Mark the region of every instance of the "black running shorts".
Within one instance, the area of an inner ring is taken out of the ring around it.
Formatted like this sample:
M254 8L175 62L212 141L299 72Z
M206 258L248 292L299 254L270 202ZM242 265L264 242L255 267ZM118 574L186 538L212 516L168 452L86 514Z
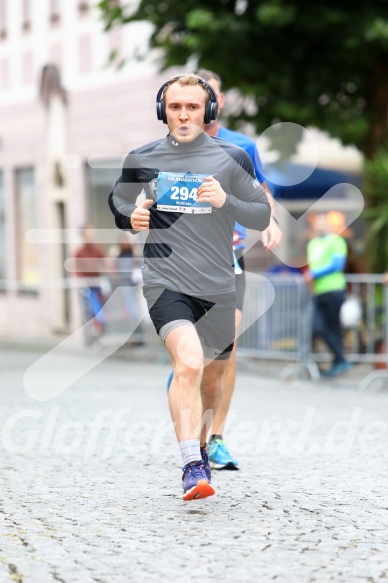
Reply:
M155 300L155 289L149 290L144 289L144 294L148 304L151 319L157 332L160 336L167 327L171 330L183 323L190 322L195 326L203 348L205 358L223 360L229 358L233 348L235 333L235 304L236 300L235 293L224 294L216 298L212 296L212 301L202 299L167 289L159 290L159 297Z

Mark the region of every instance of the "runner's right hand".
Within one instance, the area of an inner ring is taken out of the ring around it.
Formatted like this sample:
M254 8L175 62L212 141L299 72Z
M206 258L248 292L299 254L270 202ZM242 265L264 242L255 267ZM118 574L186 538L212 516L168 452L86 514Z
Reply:
M140 231L145 231L149 229L150 212L147 208L155 202L151 199L146 199L135 209L131 216L131 225L133 230Z

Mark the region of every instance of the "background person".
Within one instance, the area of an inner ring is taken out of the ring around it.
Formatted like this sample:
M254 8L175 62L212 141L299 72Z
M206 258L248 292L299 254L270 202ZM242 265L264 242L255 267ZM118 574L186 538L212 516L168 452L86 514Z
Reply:
M99 279L101 275L106 272L105 253L101 246L95 243L95 231L93 225L89 223L82 227L81 232L83 241L76 251L75 258L76 273L77 277L82 278L82 284L80 290L83 306L83 316L85 322L93 320L92 324L96 332L102 333L105 322L105 316L102 308L105 300Z
M305 280L311 287L313 295L313 338L321 338L333 354L333 360L331 368L327 371L322 371L322 376L331 377L344 373L352 367L352 363L346 361L343 352L342 330L340 320L340 309L345 300L346 281L344 276L347 254L347 247L345 239L339 235L332 233L327 214L323 213L314 215L311 222L313 236L307 245L307 256L308 268L304 273Z
M225 375L223 392L218 410L215 416L213 425L214 431L209 443L209 459L213 468L220 470L238 470L238 462L230 453L223 439L224 429L234 390L236 378L236 341L231 356L228 362L227 370ZM272 211L270 223L267 229L262 234L262 243L265 249L272 250L280 244L282 235L276 217L275 202L267 186L260 167L261 163L255 141L243 134L221 126L218 118L205 126L205 132L210 136L221 138L230 142L244 149L251 158L258 180L266 192ZM245 248L244 242L246 235L246 228L235 222L233 238L233 245L237 261L236 272L236 290L237 296L235 320L236 336L241 322L245 289L245 266L243 253ZM225 97L221 89L221 77L214 72L204 69L198 69L197 74L209 83L217 96L219 114L225 105Z
M117 253L115 261L115 269L117 276L117 281L123 289L124 298L126 313L126 317L132 320L138 319L138 310L136 292L135 287L142 275L139 276L134 256L133 248L128 233L122 233L119 240Z

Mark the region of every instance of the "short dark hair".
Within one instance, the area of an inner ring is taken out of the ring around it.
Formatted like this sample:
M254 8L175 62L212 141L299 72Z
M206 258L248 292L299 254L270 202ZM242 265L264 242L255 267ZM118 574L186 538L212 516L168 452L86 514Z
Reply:
M183 74L172 77L165 85L162 96L164 100L167 91L172 84L177 83L182 86L193 86L200 85L208 97L208 101L212 97L209 89L203 84L199 78L200 76L196 74L186 73L188 74Z
M221 92L221 88L222 82L221 77L216 73L210 70L204 69L199 69L196 71L196 75L203 78L208 83L211 79L215 79L218 83Z

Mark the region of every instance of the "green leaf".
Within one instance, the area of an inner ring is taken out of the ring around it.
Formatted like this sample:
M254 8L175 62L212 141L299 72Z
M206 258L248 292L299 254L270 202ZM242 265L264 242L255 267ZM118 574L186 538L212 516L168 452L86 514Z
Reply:
M208 10L204 9L199 9L197 10L193 10L189 12L187 16L186 23L189 29L196 29L207 28L211 23L214 19L214 14Z

